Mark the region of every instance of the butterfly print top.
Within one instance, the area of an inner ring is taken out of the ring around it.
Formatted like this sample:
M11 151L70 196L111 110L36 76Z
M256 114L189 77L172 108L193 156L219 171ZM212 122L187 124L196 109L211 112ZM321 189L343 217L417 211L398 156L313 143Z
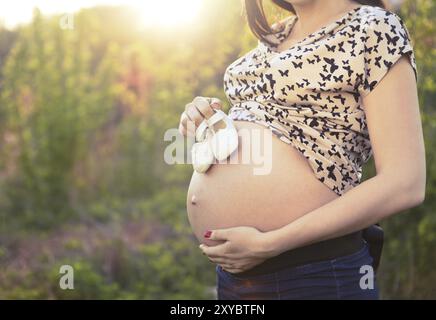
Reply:
M283 141L296 148L308 161L316 177L337 194L341 195L358 184L362 175L362 165L371 157L372 152L366 119L361 99L373 90L396 61L402 56L406 54L412 66L417 80L416 62L409 33L400 17L394 13L382 8L363 5L346 13L343 17L311 34L284 51L279 52L276 47L287 38L297 18L294 14L276 25L276 33L267 35L275 43L271 45L259 39L257 47L230 64L224 73L224 91L231 105L228 116L234 120L242 120L254 122L264 125Z

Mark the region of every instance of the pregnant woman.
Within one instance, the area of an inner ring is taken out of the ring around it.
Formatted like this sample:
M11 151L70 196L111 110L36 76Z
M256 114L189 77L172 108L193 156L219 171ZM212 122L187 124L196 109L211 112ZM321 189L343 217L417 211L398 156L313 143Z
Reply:
M371 267L373 260L368 243L362 235L362 230L393 214L422 203L425 196L425 153L416 87L417 73L415 58L408 31L399 16L385 9L380 1L322 0L272 0L275 4L292 13L289 17L270 26L265 17L261 0L245 0L245 8L249 26L258 39L258 46L229 65L224 74L224 89L231 106L228 115L238 132L248 132L253 134L239 134L238 147L229 158L245 159L242 155L245 146L259 144L264 147L268 138L272 142L265 157L272 161L267 174L254 174L255 161L215 163L205 172L194 172L187 196L187 208L189 221L204 253L216 266L218 299L378 299L378 290ZM186 136L192 123L197 129L203 121L212 117L221 106L219 100L208 98L209 103L189 103L181 116L179 130ZM373 154L377 175L361 183L362 166Z

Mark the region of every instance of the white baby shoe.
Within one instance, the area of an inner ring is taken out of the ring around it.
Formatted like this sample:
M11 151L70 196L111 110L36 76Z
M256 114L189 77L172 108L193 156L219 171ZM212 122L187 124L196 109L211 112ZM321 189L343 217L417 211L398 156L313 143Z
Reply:
M204 173L208 170L211 165L215 160L214 155L210 146L210 141L212 133L208 128L206 122L203 121L197 129L196 132L196 143L194 143L191 150L192 160L194 170L200 173Z
M201 123L197 129L195 135L196 142L192 147L191 151L194 170L200 173L205 173L214 162L216 160L222 161L231 155L238 148L238 134L232 120L221 110L214 110L215 114Z
M214 133L211 138L210 143L212 151L216 159L220 161L224 160L230 156L238 147L238 134L232 120L221 110L217 110L215 114L210 118L208 120L208 124L211 129Z

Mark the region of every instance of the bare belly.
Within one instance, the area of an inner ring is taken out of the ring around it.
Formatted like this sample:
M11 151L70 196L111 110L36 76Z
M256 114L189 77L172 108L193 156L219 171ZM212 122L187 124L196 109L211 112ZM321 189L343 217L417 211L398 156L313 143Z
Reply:
M206 230L239 226L251 226L263 231L267 231L279 228L293 221L339 196L316 178L305 157L292 146L281 141L267 128L261 125L244 121L233 121L240 135L238 151L230 157L230 163L216 163L204 174L200 174L194 171L191 179L187 196L187 208L188 218L193 231L199 241L211 245L217 244L218 242L205 239L203 235ZM255 146L253 150L262 150L257 157L247 157L247 146Z

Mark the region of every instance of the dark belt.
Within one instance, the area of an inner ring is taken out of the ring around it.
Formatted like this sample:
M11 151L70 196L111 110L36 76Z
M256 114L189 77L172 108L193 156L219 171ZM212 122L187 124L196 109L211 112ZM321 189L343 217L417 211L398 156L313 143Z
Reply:
M347 235L315 243L302 247L286 251L274 257L268 259L256 266L248 270L235 274L235 276L240 277L259 275L275 272L282 269L306 264L325 260L329 260L354 253L363 247L364 243L361 230Z

